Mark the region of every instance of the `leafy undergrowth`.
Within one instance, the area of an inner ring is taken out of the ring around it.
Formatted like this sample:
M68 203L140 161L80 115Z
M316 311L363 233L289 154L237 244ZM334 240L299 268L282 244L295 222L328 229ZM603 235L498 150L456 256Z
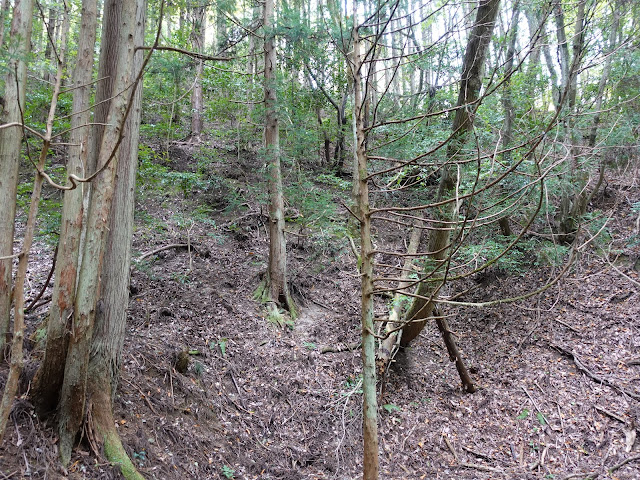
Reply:
M190 243L194 249L169 248L134 264L130 308L115 415L126 450L147 479L356 479L361 469L361 416L360 359L358 351L321 354L323 346L358 342L359 333L359 280L354 259L338 219L330 236L296 216L291 224L289 272L303 314L293 323L274 325L251 296L266 268L267 240L259 198L227 211L224 206L204 210L185 191L166 196L144 194L138 206L134 259L165 245ZM586 248L566 278L539 296L520 303L487 308L451 307L445 311L480 390L472 395L462 393L456 372L434 325L428 325L412 347L400 354L386 381L380 404L380 441L381 479L544 479L597 478L638 479L640 470L640 445L635 440L635 427L640 421L640 306L635 265L640 249L633 241L635 215L628 206L640 200L639 187L611 178L608 189L615 196L599 207L615 209L609 228L615 254ZM1 452L1 478L120 478L116 470L81 442L66 472L56 463L56 433L36 418L28 401L28 381L24 382ZM472 302L514 296L535 288L558 273L549 266L530 271L491 276L455 288L475 287L458 300ZM30 275L34 293L41 287L50 265L51 248L41 245ZM236 164L235 189L249 189L252 181L247 165ZM35 347L28 354L25 378L33 371L38 353ZM30 334L46 311L46 305L30 317ZM402 232L379 232L379 242L398 237ZM346 212L330 204L337 219ZM157 170L155 174L166 177L171 170ZM7 376L4 363L0 375Z

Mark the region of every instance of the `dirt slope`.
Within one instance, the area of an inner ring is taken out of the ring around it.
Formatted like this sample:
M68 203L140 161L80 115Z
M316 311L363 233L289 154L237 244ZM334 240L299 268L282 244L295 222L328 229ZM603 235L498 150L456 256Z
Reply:
M249 218L241 233L222 228L231 218L217 217L215 223L198 222L187 227L172 216L184 200L176 199L170 204L142 203L134 247L138 255L172 243L192 242L194 252L171 247L134 268L127 334L116 406L119 430L130 453L147 479L356 479L360 469L360 360L358 351L320 353L323 346L358 342L359 330L358 276L351 249L338 241L329 257L305 244L290 251L292 281L304 308L294 325L273 325L251 296L266 266L267 238L259 216ZM381 479L497 479L640 478L640 443L634 440L640 418L640 328L638 274L634 269L640 249L630 241L635 227L630 205L640 199L639 186L609 178L607 205L615 209L610 228L618 256L586 247L567 277L538 297L519 303L487 308L455 307L446 311L480 389L475 395L464 394L434 325L428 326L414 345L399 357L386 383L380 410ZM119 478L118 473L82 442L67 472L57 466L55 433L32 414L26 381L0 452L0 478L49 478L100 479ZM542 268L523 276L495 276L461 299L470 302L516 295L538 286L557 272ZM46 276L50 251L43 246L30 272L33 292L37 291ZM37 350L29 352L27 375L36 366ZM30 317L31 329L46 311L46 305ZM5 363L0 368L0 379L7 378Z

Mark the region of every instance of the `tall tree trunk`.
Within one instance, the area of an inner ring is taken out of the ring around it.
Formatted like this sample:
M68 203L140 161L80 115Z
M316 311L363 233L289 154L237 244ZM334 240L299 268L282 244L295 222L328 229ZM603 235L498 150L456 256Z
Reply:
M580 140L575 130L575 118L573 114L576 107L578 70L582 59L584 44L585 10L586 0L580 0L577 6L571 57L565 30L565 19L560 0L558 0L554 6L557 31L559 55L562 75L562 98L564 102L557 107L562 109L565 102L567 114L561 123L564 131L562 136L565 142L569 141L570 172L564 187L560 204L559 228L566 240L570 240L577 227L579 220L586 208L586 196L585 187L589 175L588 170L579 167L579 144Z
M226 14L225 10L221 4L219 3L216 8L216 37L217 49L220 53L224 52L227 48L228 39L229 37L227 29L227 21Z
M83 193L86 189L82 183L73 189L65 191L64 196L59 245L54 276L54 283L51 306L47 323L47 333L44 357L34 379L32 386L31 397L40 414L44 414L56 408L63 379L64 367L67 349L67 322L72 312L74 303L83 215ZM67 163L67 174L82 178L85 173L90 128L89 124L90 116L89 103L91 90L90 85L93 69L97 21L97 0L83 0L76 64L73 75L73 94L69 153Z
M204 108L202 78L204 60L199 59L196 68L196 77L191 99L192 112L191 125L191 137L197 140L202 133L203 125L203 112ZM206 5L199 5L193 8L193 16L192 35L191 37L193 50L199 53L204 53L206 10Z
M513 70L516 43L518 32L518 22L520 11L520 7L519 0L515 0L513 7L513 11L509 35L504 74L505 79L504 83L502 100L504 112L504 119L502 144L502 148L506 150L513 141L513 124L515 116L511 86L511 77ZM510 153L506 152L503 154L505 162L510 160Z
M437 195L438 201L452 199L452 194L459 181L456 163L465 143L474 120L473 113L476 109L480 91L485 60L500 3L500 0L481 0L474 25L470 34L463 62L459 93L456 113L452 128L453 134L447 149L447 157L448 165L444 167ZM446 279L429 278L419 283L416 294L423 298L415 298L405 317L407 324L402 331L400 344L405 347L420 333L433 311L435 297ZM456 219L458 206L456 201L451 201L438 209L437 216L441 222L429 235L429 251L436 268L442 269L447 259L452 236L451 221ZM466 391L473 391L473 384L465 385ZM444 318L443 330L449 331L448 326ZM434 272L425 272L427 276Z
M601 112L607 85L611 71L613 56L618 44L618 37L620 26L620 12L621 8L620 1L616 1L612 8L612 23L609 38L609 44L602 71L598 87L598 91L594 108L595 112L592 125L588 137L588 145L591 150L596 146L597 130L601 120Z
M115 186L116 156L128 102L127 88L131 83L131 72L134 48L133 36L136 19L136 0L110 0L105 3L105 19L102 42L104 46L115 42L117 46L114 71L109 72L113 80L112 92L116 94L111 101L97 162L102 170L93 182L87 221L87 234L84 242L67 357L58 411L61 460L64 464L68 463L75 439L85 419L88 363L96 313L101 286L100 276L104 258L111 206Z
M27 76L26 60L29 56L34 0L15 0L8 49L10 56L7 65L4 97L0 103L0 124L14 124L16 125L0 129L0 206L0 278L0 352L4 347L9 329L12 289L12 261L16 204L16 199L22 137L22 112L25 108L25 95Z
M346 107L349 95L346 91L343 95L341 102L336 109L337 117L337 132L336 145L334 155L334 169L339 173L346 174L350 169L346 149L345 141L346 137L347 125Z
M57 13L56 9L52 7L49 7L48 14L48 18L46 26L45 41L45 58L47 61L43 63L43 78L48 82L53 82L54 78L54 75L50 68L55 65L54 56L55 58L55 49L57 48L56 41L56 35Z
M265 288L270 302L275 302L272 306L273 313L277 315L277 307L281 306L289 311L293 317L296 313L295 306L290 294L287 282L287 268L284 209L284 205L280 156L278 114L277 115L275 34L273 25L274 9L274 0L265 0L263 23L265 32L264 49L265 132L265 152L267 156L269 203L269 262Z
M24 313L24 286L26 278L30 252L35 232L37 214L44 177L41 172L44 170L52 138L55 113L63 77L64 52L66 48L66 37L69 27L69 13L65 7L60 49L57 56L58 63L53 94L46 122L46 127L34 182L26 227L18 264L14 289L14 336L11 351L11 362L10 369L0 404L0 445L1 445L14 397L17 391L19 377L22 370L23 362Z
M90 407L96 437L103 443L108 460L119 464L126 478L138 478L126 454L114 425L112 400L116 389L124 340L128 305L132 239L134 227L134 195L135 191L142 96L142 83L139 83L133 98L130 113L125 124L126 135L119 147L115 187L109 224L107 245L102 270L102 280L99 307L96 314L88 373L88 397L92 399ZM137 0L138 5L134 44L140 47L144 42L144 27L146 18L146 0ZM143 61L142 51L138 51L134 56L133 71L135 75L140 71Z
M361 312L362 334L363 390L363 480L377 480L379 473L377 418L377 408L374 321L373 282L373 265L374 255L371 237L371 220L369 202L367 157L365 148L364 103L362 92L362 61L357 26L353 30L353 58L352 75L354 90L354 113L357 168L354 174L354 183L358 183L356 202L360 218L361 256ZM354 20L357 14L354 6Z
M2 2L0 5L0 49L2 49L4 39L5 27L4 29L5 20L8 14L10 5L8 0L2 0Z

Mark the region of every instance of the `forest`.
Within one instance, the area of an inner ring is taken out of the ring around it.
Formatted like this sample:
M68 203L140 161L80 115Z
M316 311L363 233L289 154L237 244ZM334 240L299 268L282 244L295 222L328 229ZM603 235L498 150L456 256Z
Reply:
M640 151L640 2L623 0L0 0L0 479L554 479L640 479Z

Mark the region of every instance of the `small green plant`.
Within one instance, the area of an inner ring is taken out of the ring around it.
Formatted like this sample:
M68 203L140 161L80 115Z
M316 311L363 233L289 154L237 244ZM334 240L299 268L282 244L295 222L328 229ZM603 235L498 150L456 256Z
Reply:
M401 408L394 404L387 404L383 405L383 407L386 412L391 413L402 410L401 409Z
M189 272L180 273L176 272L172 273L172 278L176 281L182 284L186 284L188 282L189 276Z
M224 358L226 355L226 349L228 342L228 338L224 337L220 338L217 342L215 341L211 341L209 345L210 349L213 350L217 347L219 347L222 355Z
M235 470L229 466L225 465L221 467L221 471L224 477L229 480L235 479Z
M562 265L569 251L569 247L564 245L554 244L545 242L541 244L536 252L537 261L536 262L537 265L547 265L557 267Z
M529 410L527 409L523 409L521 413L516 417L518 420L522 420L526 419L529 415Z
M303 346L309 350L315 350L316 348L316 344L312 342L303 342Z
M353 375L349 375L349 376L345 382L345 389L349 390L349 393L353 393L362 394L363 392L362 387L361 389L362 383L362 376L361 374L357 376ZM347 395L346 393L342 395Z
M147 455L146 451L142 450L139 452L134 452L133 455L134 460L137 460L139 466L143 466L145 461L146 461L146 455Z
M501 240L488 239L482 243L466 245L461 248L459 252L461 261L475 268L490 262L497 267L513 274L521 274L526 267L527 263L524 248L511 248L508 252L504 253L508 245L509 239Z
M540 412L539 411L536 415L536 417L539 423L543 426L547 425L547 422L545 416Z
M280 328L287 328L293 330L295 324L293 320L289 316L278 309L271 309L267 315L268 322Z
M151 261L145 260L139 262L132 262L134 267L139 271L145 274L150 280L155 281L159 279L153 270L151 265Z

